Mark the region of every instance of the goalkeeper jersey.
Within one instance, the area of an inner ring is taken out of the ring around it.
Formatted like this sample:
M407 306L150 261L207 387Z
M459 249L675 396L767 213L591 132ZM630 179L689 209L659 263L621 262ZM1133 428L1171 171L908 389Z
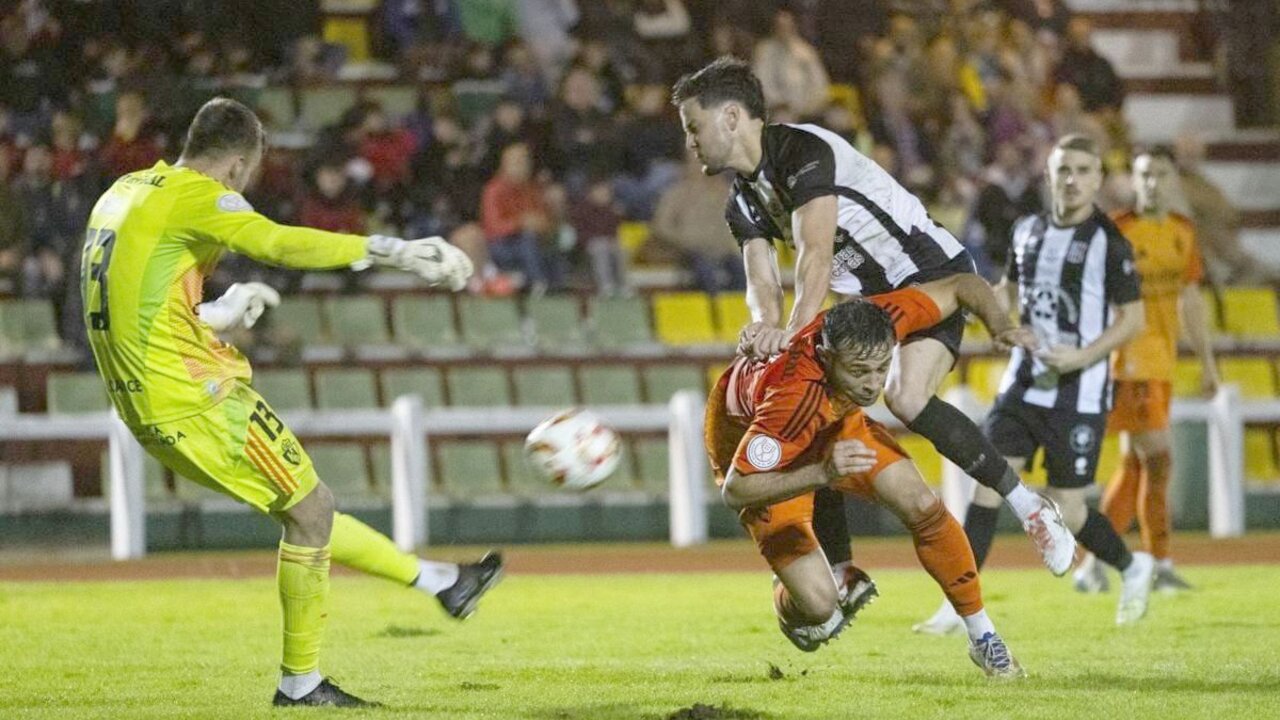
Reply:
M252 373L245 357L234 347L221 341L195 312L202 300L203 283L227 249L264 262L292 268L324 269L345 267L365 258L365 237L279 225L256 212L239 193L189 167L171 166L162 161L151 168L122 176L99 199L90 216L81 264L81 284L87 334L98 367L113 403L124 420L133 425L162 423L199 414L224 399L238 380L249 382Z

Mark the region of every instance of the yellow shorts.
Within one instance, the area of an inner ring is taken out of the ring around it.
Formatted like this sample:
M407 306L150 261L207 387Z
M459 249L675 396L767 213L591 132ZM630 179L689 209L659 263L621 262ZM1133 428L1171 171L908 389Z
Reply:
M311 460L296 437L282 422L258 393L246 384L238 383L225 399L204 413L172 422L129 428L145 449L176 474L234 498L266 513L288 509L305 497L317 486L318 479Z

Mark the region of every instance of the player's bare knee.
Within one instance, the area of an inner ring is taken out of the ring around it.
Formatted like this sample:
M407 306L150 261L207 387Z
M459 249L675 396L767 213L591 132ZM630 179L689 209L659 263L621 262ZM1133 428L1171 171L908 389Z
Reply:
M315 547L320 547L327 544L331 530L335 503L332 493L324 483L320 482L308 495L280 514L281 521L285 528L286 539L294 544Z
M1133 434L1131 441L1132 450L1143 460L1155 456L1167 454L1171 451L1171 440L1169 431L1153 431Z
M1085 495L1083 489L1064 489L1048 487L1044 492L1057 503L1064 522L1073 533L1078 532L1085 524L1088 512Z
M932 396L926 392L924 388L903 383L900 379L896 378L886 386L884 397L886 405L893 415L904 423L909 423L915 420L924 409Z

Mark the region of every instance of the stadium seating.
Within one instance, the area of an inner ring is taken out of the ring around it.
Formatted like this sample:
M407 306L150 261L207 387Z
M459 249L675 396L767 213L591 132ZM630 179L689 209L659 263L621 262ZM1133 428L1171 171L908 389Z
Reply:
M1244 454L1245 476L1247 480L1266 483L1280 483L1280 468L1277 464L1274 428L1251 428L1246 429L1244 440Z
M512 404L506 374L500 367L477 366L475 367L458 367L450 368L446 378L451 406L473 406L477 407L508 406Z
M593 344L603 350L621 350L652 345L654 338L650 328L649 311L647 304L643 298L621 298L599 298L592 301L590 312L590 322Z
M508 441L501 444L502 457L505 468L508 489L513 493L520 496L529 497L543 495L556 490L551 484L545 481L530 467L525 458L523 443L519 441Z
M588 365L580 368L578 374L581 391L581 400L584 405L637 404L641 403L640 381L636 369L630 365Z
M1006 358L976 357L969 360L966 370L966 383L979 401L985 403L992 403L998 393L1001 380L1008 362Z
M103 380L94 372L81 372L79 373L54 373L49 375L46 381L48 412L60 414L96 412L106 411L111 407Z
M1222 312L1225 332L1235 336L1250 339L1280 339L1280 319L1277 315L1276 297L1270 288L1255 288L1229 287L1222 291Z
M273 330L285 340L300 340L306 343L324 342L328 337L324 327L319 299L301 295L285 296L279 306L267 314Z
M942 478L943 460L941 456L928 440L920 436L912 434L903 434L895 438L912 459L927 484L934 487L940 486Z
M556 352L577 351L585 348L586 340L577 299L569 296L561 295L528 300L526 306L529 320L532 327L537 347L544 352Z
M744 326L751 322L751 315L743 293L720 293L714 297L713 303L717 326L717 337L719 341L732 344L736 346L739 334Z
M666 494L669 489L669 447L666 439L642 438L635 441L633 445L636 458L638 481L639 486L648 492L655 494Z
M439 351L459 350L464 347L454 322L453 305L449 298L441 296L402 295L395 298L392 304L392 325L397 343L421 351Z
M543 366L539 367L518 367L513 372L516 404L528 406L549 406L554 407L571 406L575 404L574 378L570 369L563 366Z
M309 409L313 407L310 383L305 370L297 369L281 369L279 370L254 370L252 378L252 385L257 392L264 397L270 406L278 411Z
M434 368L393 368L383 370L380 374L383 401L388 407L397 398L403 395L416 394L420 395L426 408L440 407L444 405L444 395L439 371Z
M383 301L375 296L339 296L329 298L323 302L332 337L335 342L350 347L356 347L362 345L382 345L391 342L387 329Z
M1198 398L1201 394L1201 380L1202 372L1201 365L1198 360L1186 358L1179 358L1176 363L1173 382L1173 393L1176 398Z
M1218 361L1219 370L1223 383L1235 383L1240 386L1242 396L1248 398L1262 399L1274 397L1275 393L1274 377L1272 364L1267 359L1256 357L1226 357Z
M6 354L57 349L61 343L57 330L53 306L49 301L41 299L16 300L0 301L0 357Z
M317 370L314 377L316 393L316 405L320 410L372 408L379 406L373 373L369 370L361 368L326 368Z
M705 393L704 380L704 373L699 367L691 365L662 364L645 367L641 372L645 384L647 401L651 403L665 403L679 390L693 390L700 393Z
M501 480L498 449L494 443L486 441L442 441L435 446L439 471L437 476L443 492L450 496L462 498L503 493L504 489Z
M712 344L718 342L716 329L712 314L711 302L707 294L694 292L658 293L652 299L655 332L659 340L668 345L689 345Z
M318 476L333 492L339 500L368 500L380 497L371 483L364 447L353 443L307 443L306 448Z
M483 351L499 351L522 348L526 345L519 312L514 300L509 298L492 298L464 297L459 299L459 317L462 324L462 335L466 344L474 350Z

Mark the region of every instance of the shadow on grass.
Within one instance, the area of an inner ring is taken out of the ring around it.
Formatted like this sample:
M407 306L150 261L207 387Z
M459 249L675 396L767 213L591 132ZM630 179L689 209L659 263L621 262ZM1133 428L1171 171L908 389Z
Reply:
M523 716L540 720L769 720L774 717L767 713L747 708L734 707L727 705L711 705L698 703L667 713L656 714L640 710L633 706L614 703L545 709Z
M1068 676L1045 676L1032 673L1028 679L1007 684L1012 688L1029 688L1058 690L1087 691L1110 690L1173 693L1209 693L1232 692L1274 693L1280 690L1280 677L1261 677L1250 680L1221 680L1142 675L1124 676L1096 673ZM977 676L967 679L948 679L920 673L907 673L877 679L880 684L918 687L931 685L936 686L965 687L983 683L983 679Z
M393 625L389 625L384 629L375 635L375 637L391 638L407 638L430 637L442 634L441 630L433 628L411 627Z

